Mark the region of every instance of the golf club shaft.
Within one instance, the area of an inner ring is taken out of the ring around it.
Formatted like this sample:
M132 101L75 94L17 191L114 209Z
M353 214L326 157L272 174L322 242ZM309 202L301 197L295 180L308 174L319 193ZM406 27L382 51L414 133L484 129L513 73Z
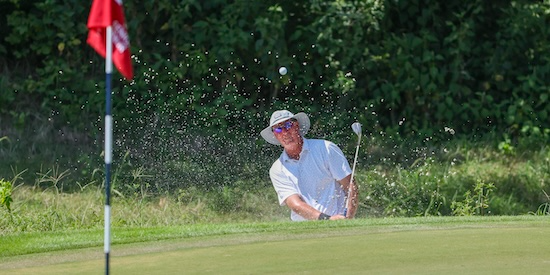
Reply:
M361 138L361 133L359 133L358 136L358 143L357 143L355 155L352 170L352 172L348 188L348 191L346 197L344 213L343 215L346 216L348 211L348 206L349 200L351 196L352 189L354 182L354 175L357 161L360 144Z

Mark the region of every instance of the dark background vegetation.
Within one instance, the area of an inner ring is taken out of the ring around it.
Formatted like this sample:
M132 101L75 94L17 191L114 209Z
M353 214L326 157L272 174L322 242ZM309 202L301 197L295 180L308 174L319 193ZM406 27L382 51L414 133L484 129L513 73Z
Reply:
M488 140L505 155L523 142L525 151L547 148L550 132L549 105L550 53L550 4L546 1L444 1L426 0L349 1L191 0L183 1L146 0L124 2L136 77L128 82L115 72L113 100L116 164L114 187L118 192L135 192L144 188L158 194L191 187L217 191L229 201L233 196L227 187L250 190L258 186L269 186L267 169L280 149L265 144L258 134L266 124L272 111L283 108L309 113L313 125L310 136L328 138L342 146L347 155L352 155L355 139L348 125L357 120L364 125L366 139L360 164L369 169L377 165L419 167L416 159L449 161L456 158L444 153L439 144L453 140ZM86 23L91 1L59 0L0 0L0 139L2 164L0 178L8 178L28 168L32 173L58 179L60 172L42 165L70 172L78 186L101 182L104 99L104 62L86 43ZM277 73L279 66L286 66L290 72L283 77ZM428 203L435 198L426 192ZM521 180L510 180L512 186ZM474 185L477 179L466 179Z

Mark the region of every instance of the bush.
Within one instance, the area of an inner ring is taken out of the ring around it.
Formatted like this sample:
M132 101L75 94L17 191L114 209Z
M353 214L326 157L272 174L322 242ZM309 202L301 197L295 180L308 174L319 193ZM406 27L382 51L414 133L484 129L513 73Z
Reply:
M0 206L4 206L10 213L11 211L11 204L13 200L12 197L12 191L13 187L12 183L3 179L0 179Z
M484 132L496 129L508 131L514 138L526 131L534 133L549 131L549 91L545 80L550 68L548 39L550 33L545 14L550 8L548 3L474 1L466 3L454 1L442 5L437 1L300 1L290 3L228 1L186 2L165 1L125 2L135 68L135 79L129 83L114 75L114 113L121 125L146 124L145 118L155 117L181 124L196 124L206 128L226 130L237 125L257 131L271 111L280 108L305 111L313 115L313 124L336 139L343 136L337 131L358 120L374 129L411 135L438 135L448 128L461 133ZM5 40L0 42L0 60L7 61L2 70L0 103L9 104L16 113L3 109L2 114L18 119L27 110L38 110L59 124L95 130L103 109L103 60L83 42L87 32L84 20L73 18L87 18L88 8L77 1L56 1L18 1L3 4L2 14L6 16ZM290 69L285 77L278 75L277 69L281 64Z

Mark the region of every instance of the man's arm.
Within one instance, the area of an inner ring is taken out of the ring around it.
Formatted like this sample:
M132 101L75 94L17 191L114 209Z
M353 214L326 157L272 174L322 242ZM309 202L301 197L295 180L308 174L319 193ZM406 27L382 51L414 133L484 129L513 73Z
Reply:
M348 205L346 206L348 210L346 217L347 218L349 219L354 218L356 212L358 207L358 186L355 179L351 182L352 186L350 189L350 185L351 173L350 175L339 181L339 182L344 190L349 199L348 201Z
M285 204L293 211L306 219L311 220L317 220L322 213L309 205L297 194L293 194L285 200ZM330 217L330 220L344 219L345 217L342 215L335 215Z

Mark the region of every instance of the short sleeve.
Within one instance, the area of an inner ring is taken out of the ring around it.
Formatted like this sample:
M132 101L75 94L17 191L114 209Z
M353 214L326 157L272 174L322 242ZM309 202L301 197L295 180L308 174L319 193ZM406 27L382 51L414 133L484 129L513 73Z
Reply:
M283 167L280 160L277 160L272 166L269 173L274 188L277 194L280 206L285 205L285 200L292 195L296 194L300 194L300 193L296 184L292 182L291 177L284 173Z
M339 181L346 177L352 173L349 163L342 151L337 145L332 142L327 142L328 158L328 165L331 172L335 180Z

